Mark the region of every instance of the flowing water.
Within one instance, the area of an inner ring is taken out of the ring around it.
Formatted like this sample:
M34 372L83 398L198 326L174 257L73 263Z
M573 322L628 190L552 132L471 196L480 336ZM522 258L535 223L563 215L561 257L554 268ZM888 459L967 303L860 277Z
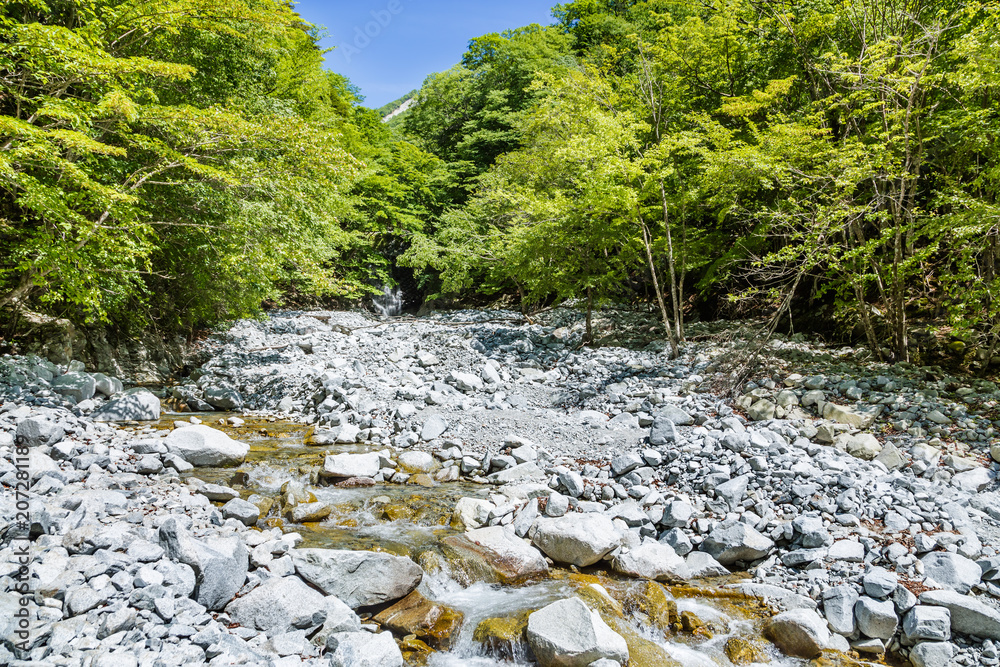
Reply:
M383 294L373 297L373 308L382 318L398 316L402 311L403 300L402 299L402 290L398 287L392 288L388 286L382 286Z
M675 600L678 614L689 612L701 625L696 629L665 631L643 614L628 611L646 583L591 568L581 573L554 568L547 578L514 587L453 577L439 540L457 533L449 524L455 502L463 496L486 498L492 487L465 482L443 483L433 487L387 484L356 488L340 488L314 485L314 472L326 453L371 451L382 448L368 445L325 445L321 447L307 445L312 427L287 422L247 418L244 426L231 427L223 423L229 414L198 414L202 421L252 445L246 462L238 468L198 468L185 476L233 486L245 499L254 494L278 499L263 524L299 533L304 538L301 547L379 550L412 557L425 566L426 573L418 589L426 598L460 612L465 618L449 650L429 653L404 651L410 664L437 667L513 667L534 664L524 641L515 641L499 654L473 638L481 621L502 617L517 618L563 598L580 595L608 618L598 598L596 608L592 598L595 585L610 594L611 624L619 632L646 646L655 658L643 659L633 651L632 667L675 664L684 667L736 667L727 655L727 643L733 638L746 639L756 649L759 661L739 661L740 666L804 667L811 662L785 657L759 636L763 619L768 615L758 602L709 588L674 588L665 594ZM286 483L299 484L316 499L334 507L330 516L318 523L292 524L279 516L281 489ZM188 420L191 415L166 415L157 428L171 428L176 420Z

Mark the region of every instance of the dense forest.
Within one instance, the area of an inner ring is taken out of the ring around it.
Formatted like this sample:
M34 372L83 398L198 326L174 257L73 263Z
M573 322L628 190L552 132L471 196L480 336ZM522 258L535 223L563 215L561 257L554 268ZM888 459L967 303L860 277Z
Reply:
M956 339L973 335L986 342L986 361L1000 350L1000 202L1000 5L952 0L580 0L554 7L552 23L473 38L460 64L428 78L408 110L386 125L347 79L324 69L319 31L277 0L24 0L5 3L0 20L0 302L6 316L27 311L129 329L190 329L257 312L263 302L362 301L382 285L404 280L424 299L508 298L528 310L570 297L587 309L609 302L642 303L654 308L675 351L685 339L684 319L696 316L821 318L886 358L911 359L913 322L930 322Z

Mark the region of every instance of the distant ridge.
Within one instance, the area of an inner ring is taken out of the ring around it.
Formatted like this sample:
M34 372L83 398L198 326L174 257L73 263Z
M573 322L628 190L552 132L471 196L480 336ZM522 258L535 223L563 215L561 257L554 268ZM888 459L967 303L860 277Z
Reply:
M382 118L383 122L387 122L392 118L404 112L412 106L412 100L419 90L415 89L400 98L381 107L376 110Z

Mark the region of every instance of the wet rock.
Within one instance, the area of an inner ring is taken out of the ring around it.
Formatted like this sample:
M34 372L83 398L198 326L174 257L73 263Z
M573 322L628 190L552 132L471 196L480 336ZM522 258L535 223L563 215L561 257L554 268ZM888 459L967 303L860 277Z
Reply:
M408 558L383 553L363 551L347 551L315 548L294 550L290 553L298 575L327 594L335 596L353 609L390 602L401 598L409 593L420 583L423 573L420 567Z
M308 523L321 521L330 515L332 511L331 507L325 503L321 502L313 502L299 504L292 507L288 515L291 521L298 523Z
M770 619L765 628L765 636L772 641L783 651L790 656L810 659L818 657L830 642L830 633L824 620L813 610L797 609L784 612Z
M571 514L560 518L539 520L532 543L553 560L582 567L594 564L619 545L621 539L611 520L607 516L596 514Z
M526 651L526 631L529 612L525 611L513 616L504 616L487 618L480 622L475 629L473 637L474 641L484 646L488 654L500 659L510 661L515 660Z
M726 642L724 649L725 654L734 665L747 665L755 663L764 663L768 661L766 652L763 646L758 643L743 637L731 637Z
M544 576L548 571L548 567L540 551L527 544L515 535L511 529L499 525L470 531L462 535L455 535L444 538L441 543L446 553L457 562L455 566L467 573L474 580L496 581L506 584L517 584L534 577Z
M711 532L702 545L701 549L712 556L723 565L730 565L738 561L750 561L766 557L774 547L774 542L757 531L753 528L742 523L734 523L730 525L721 525Z
M529 615L526 634L528 643L541 667L583 667L601 659L608 659L620 665L625 665L629 658L628 647L623 637L608 627L599 614L591 610L583 601L576 598L569 598L549 605Z
M399 648L393 639L391 633L383 632L375 634L367 632L332 633L327 639L326 646L330 667L403 667L403 658Z
M489 518L489 513L495 508L494 504L484 499L465 497L458 500L452 515L450 525L454 528L460 530L473 530L486 524Z
M242 463L250 449L247 444L234 440L224 433L204 425L193 425L175 429L163 440L169 451L195 466L224 466Z
M161 407L160 399L150 392L145 390L134 390L114 398L90 415L96 421L112 422L125 421L155 421L160 419Z
M436 468L436 463L434 457L430 454L426 452L416 451L410 451L402 452L398 457L398 463L405 472L410 473L428 473L432 471Z
M326 614L323 595L308 586L296 577L281 577L267 580L249 592L226 605L226 611L235 623L272 634L283 633L298 629L310 632L322 625L326 619Z
M408 595L374 617L375 622L401 636L414 635L432 647L442 650L447 650L457 638L464 617L462 613L440 604L432 602L426 598L418 591L414 590Z

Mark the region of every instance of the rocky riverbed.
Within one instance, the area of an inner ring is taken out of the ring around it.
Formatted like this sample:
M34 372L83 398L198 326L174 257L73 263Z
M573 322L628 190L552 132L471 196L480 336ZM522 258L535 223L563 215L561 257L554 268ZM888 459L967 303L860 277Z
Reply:
M681 359L668 361L663 346L581 348L583 325L572 311L554 311L536 325L511 312L463 311L414 320L381 320L346 312L277 313L263 321L243 321L206 343L209 361L172 387L127 390L120 379L30 357L0 359L0 583L0 664L65 665L249 664L396 665L408 664L679 665L801 664L818 657L843 664L885 656L920 666L997 665L1000 636L1000 496L995 492L999 390L994 384L926 368L872 363L861 349L834 348L778 337L764 351L765 368L734 402L716 395L721 362L741 340L738 330L721 324L693 325Z

